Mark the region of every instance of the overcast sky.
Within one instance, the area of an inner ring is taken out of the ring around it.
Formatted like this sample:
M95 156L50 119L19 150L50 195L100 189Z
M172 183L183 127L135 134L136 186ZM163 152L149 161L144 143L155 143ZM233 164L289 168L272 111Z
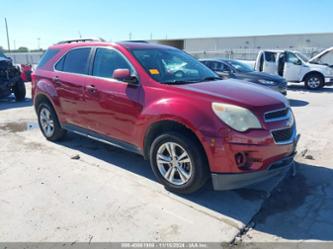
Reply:
M4 19L6 16L9 26L11 47L14 48L14 40L16 48L26 46L33 50L39 46L44 48L61 40L79 37L80 33L83 37L102 37L107 40L117 41L129 39L131 33L132 39L143 39L174 38L226 36L260 35L294 33L333 32L333 0L239 0L235 1L231 0L133 0L61 0L54 1L40 0L22 0L18 1L0 0L0 46L7 48Z

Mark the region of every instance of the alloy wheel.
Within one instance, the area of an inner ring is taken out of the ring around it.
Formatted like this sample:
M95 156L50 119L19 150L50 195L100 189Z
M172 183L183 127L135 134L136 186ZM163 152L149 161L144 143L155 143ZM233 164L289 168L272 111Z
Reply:
M191 159L187 151L183 147L176 143L172 142L166 142L160 146L157 152L156 158L159 171L164 178L170 183L178 186L186 184L190 179L193 172L193 168Z
M45 107L41 109L40 114L40 121L41 127L46 137L52 137L52 136L54 133L54 120L52 119L51 112Z
M317 77L311 77L308 81L307 83L310 88L314 89L319 87L321 83L320 79Z

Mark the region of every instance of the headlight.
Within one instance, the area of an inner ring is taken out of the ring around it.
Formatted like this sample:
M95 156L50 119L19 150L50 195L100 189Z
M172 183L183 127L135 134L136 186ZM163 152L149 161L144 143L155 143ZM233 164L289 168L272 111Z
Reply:
M228 104L216 103L212 103L212 108L215 114L225 123L232 128L238 131L243 132L248 130L249 129L255 129L262 128L261 124L257 118L252 112L247 109L237 106Z
M274 85L277 83L274 81L267 80L259 79L258 82L262 84L270 85Z

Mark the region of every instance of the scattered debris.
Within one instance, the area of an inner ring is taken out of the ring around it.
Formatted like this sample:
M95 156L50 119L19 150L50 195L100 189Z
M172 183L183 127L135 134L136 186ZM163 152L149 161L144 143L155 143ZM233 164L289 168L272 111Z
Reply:
M309 150L307 149L305 149L301 151L300 155L304 158L310 160L314 160L314 159L313 155L309 154Z
M71 159L74 160L79 160L80 159L80 155L78 154L71 156Z
M300 153L302 157L305 157L308 151L308 149L305 149L300 152Z
M312 160L314 160L314 157L311 155L309 154L305 156L305 159Z

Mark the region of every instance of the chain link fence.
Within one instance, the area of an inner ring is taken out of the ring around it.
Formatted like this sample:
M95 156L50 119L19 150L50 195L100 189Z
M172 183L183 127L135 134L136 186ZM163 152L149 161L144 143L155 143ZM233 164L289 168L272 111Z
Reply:
M251 61L256 60L258 54L260 50L264 50L262 49L221 49L223 50L192 51L186 51L195 57L199 59L202 58L225 58L230 59L245 60L249 60ZM295 50L300 52L304 54L310 58L312 57L323 50L325 49L323 48L315 48L309 47L307 48L294 48L280 49L283 50Z
M15 64L38 64L39 61L44 52L42 51L38 52L17 52L5 53L5 55L11 58Z

